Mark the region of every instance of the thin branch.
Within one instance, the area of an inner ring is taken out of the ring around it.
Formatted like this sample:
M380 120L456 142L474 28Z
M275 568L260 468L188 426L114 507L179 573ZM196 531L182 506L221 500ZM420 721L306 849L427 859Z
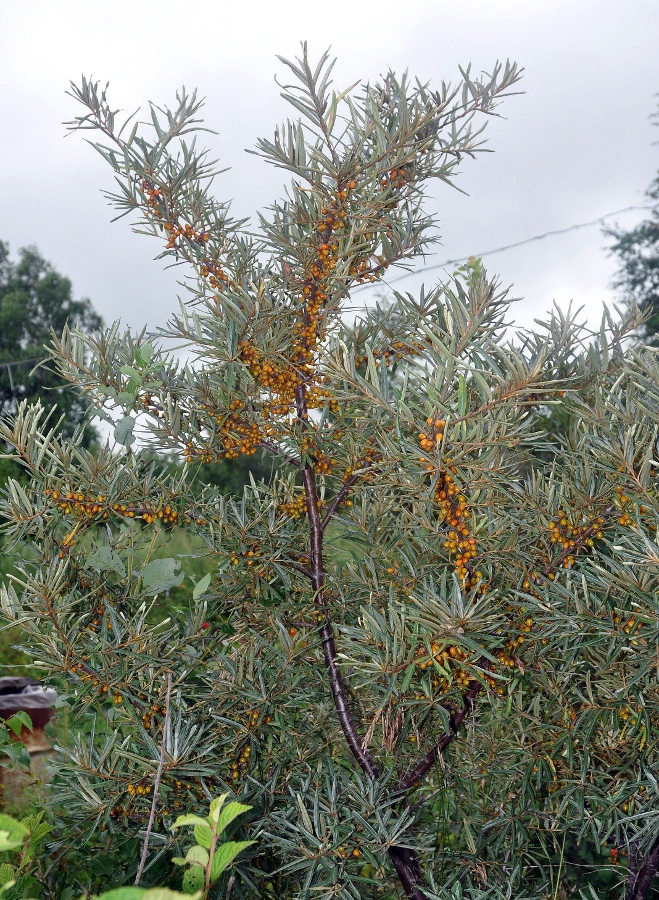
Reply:
M170 702L172 686L172 673L168 672L167 677L166 708L162 736L160 758L153 789L153 796L149 820L145 834L143 848L140 861L134 883L138 887L148 853L149 840L154 824L158 792L161 778L164 766L166 736L168 731L170 714Z
M417 782L421 781L435 764L441 754L452 742L456 736L459 728L473 706L474 699L482 689L481 683L476 680L472 680L463 695L463 706L449 717L449 731L443 734L432 749L426 753L410 771L399 780L397 794L402 793L406 794Z
M297 571L306 577L312 580L312 572L300 564L293 560L287 556L283 559L284 563Z
M284 451L275 444L271 442L263 440L259 444L269 452L274 455L280 457L296 467L301 468L301 460L297 457L290 455Z
M358 475L351 475L343 484L341 488L328 505L320 526L321 531L324 532L336 509L345 498L354 484L358 479Z

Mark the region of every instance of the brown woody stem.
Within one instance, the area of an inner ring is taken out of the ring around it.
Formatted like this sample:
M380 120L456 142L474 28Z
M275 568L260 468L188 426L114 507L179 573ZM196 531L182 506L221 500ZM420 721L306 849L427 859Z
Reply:
M413 786L424 778L437 761L441 753L447 748L457 735L458 729L473 706L474 699L482 688L480 682L473 680L463 695L463 704L462 708L452 713L449 718L449 731L443 734L431 750L426 753L410 771L399 780L398 792L407 794Z
M626 885L625 900L646 900L654 879L659 873L659 835L639 865L637 856L637 852L632 854L632 862Z
M373 780L377 779L379 774L371 756L364 748L349 707L347 691L337 661L337 654L332 625L326 612L319 629L335 707L347 743L354 757L364 772ZM320 608L326 607L323 555L323 532L328 520L327 513L322 523L319 514L315 471L308 460L304 466L302 474L310 533L310 570L316 605ZM388 851L408 900L427 900L426 896L416 885L421 878L416 854L412 849L393 845ZM305 424L307 420L306 393L304 385L299 385L295 393L298 419ZM350 486L346 481L342 489L347 493Z

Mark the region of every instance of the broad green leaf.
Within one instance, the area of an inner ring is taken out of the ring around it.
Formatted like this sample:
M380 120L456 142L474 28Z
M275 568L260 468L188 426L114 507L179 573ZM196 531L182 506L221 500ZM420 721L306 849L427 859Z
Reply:
M30 764L30 755L23 743L19 741L12 741L8 744L2 747L2 753L14 764L22 768L29 768ZM4 766L5 762L0 758L0 765Z
M190 900L190 892L183 893L166 888L153 888L145 891L141 900L177 900L184 897ZM192 900L201 900L202 896L202 891L195 891Z
M132 377L130 378L135 378L139 379L141 377L138 371L132 367L128 366L119 366L118 371L122 374L128 375Z
M202 889L205 883L205 874L204 869L200 866L195 865L188 869L183 876L182 886L185 894L194 894Z
M130 446L135 441L135 437L133 434L133 430L135 423L135 419L130 415L124 417L115 425L114 434L115 441L119 444L126 446Z
M180 563L177 559L170 558L151 560L144 568L141 574L144 587L151 593L158 593L173 587L180 585L184 577L184 573L179 571Z
M178 817L171 826L172 829L190 825L208 826L208 821L200 816L193 814L185 814Z
M146 889L132 886L128 886L110 890L99 895L94 895L91 900L142 900L146 893Z
M211 801L208 820L214 824L216 824L219 818L220 810L229 794L227 791L225 793L216 798Z
M15 713L5 722L6 726L12 730L14 734L18 737L23 727L27 728L31 732L33 729L32 723L28 713L24 710L20 710Z
M211 847L213 835L211 828L207 825L196 825L194 828L194 834L196 842L202 847L208 849Z
M0 851L15 849L22 846L30 831L21 823L12 817L5 814L0 813Z
M12 878L14 874L14 867L8 863L0 863L0 887L5 886L9 883L13 883Z
M194 845L187 851L185 859L186 863L194 863L199 864L204 867L208 866L209 858L209 854L206 848L198 845Z
M88 567L100 572L105 569L109 569L115 572L121 576L125 576L125 567L120 555L106 545L99 545L86 559L86 563Z
M207 589L211 581L211 574L209 573L197 582L193 590L193 600L197 600Z
M231 863L235 857L247 847L256 842L253 841L244 841L240 842L228 842L219 846L216 850L211 863L211 880L215 881Z
M238 802L231 802L223 808L217 821L217 833L219 836L229 824L238 816L251 809L251 806L242 804Z

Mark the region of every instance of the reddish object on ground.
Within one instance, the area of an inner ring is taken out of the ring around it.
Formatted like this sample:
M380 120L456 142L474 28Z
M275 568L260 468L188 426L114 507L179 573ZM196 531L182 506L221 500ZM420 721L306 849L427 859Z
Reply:
M33 730L23 727L17 739L11 732L10 737L22 741L31 757L30 773L25 773L17 769L0 769L1 801L13 808L27 806L31 803L27 789L49 779L46 761L54 752L44 733L44 727L52 716L57 694L54 689L42 686L36 679L21 677L0 677L0 720L8 719L18 711L24 711L29 715Z

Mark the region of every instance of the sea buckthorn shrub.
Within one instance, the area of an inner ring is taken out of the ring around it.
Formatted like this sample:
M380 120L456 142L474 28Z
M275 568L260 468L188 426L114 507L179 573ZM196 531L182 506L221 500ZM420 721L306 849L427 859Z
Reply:
M5 508L15 546L31 548L21 581L2 591L3 616L26 630L30 651L51 678L64 678L72 724L59 752L50 802L67 842L116 854L124 841L126 871L153 801L154 774L165 746L147 877L163 878L158 861L169 850L168 823L188 805L227 789L250 807L255 843L236 863L231 897L407 898L593 896L603 886L630 900L648 897L659 854L657 763L657 435L659 427L659 368L656 355L629 342L637 320L606 315L598 331L557 310L533 330L511 330L511 301L480 264L416 295L399 293L349 319L356 288L420 257L434 238L432 219L424 211L424 192L432 179L450 184L463 158L481 150L482 119L520 78L515 65L496 65L492 74L435 90L405 75L334 92L327 55L312 67L305 47L282 94L300 116L257 144L256 154L292 175L285 197L261 214L256 234L209 193L215 165L185 136L199 127L199 101L182 91L173 110L151 107L153 127L120 122L104 91L87 79L71 91L86 109L71 127L91 129L121 188L110 201L159 242L160 258L185 267L186 298L165 333L188 348L187 362L176 359L152 339L113 328L93 337L68 329L53 342L53 358L101 416L114 416L116 440L127 449L95 455L49 431L38 408L23 408L1 433L32 476L29 488L10 483ZM248 485L240 501L159 473L151 451L179 452L188 469L266 451L279 463L273 479ZM189 612L154 621L161 591L180 580L176 558L153 558L155 543L178 528L203 541L211 576L189 586ZM553 434L542 426L553 410L562 410L570 427ZM172 674L171 719L164 728L167 672ZM144 451L131 446L141 429Z

